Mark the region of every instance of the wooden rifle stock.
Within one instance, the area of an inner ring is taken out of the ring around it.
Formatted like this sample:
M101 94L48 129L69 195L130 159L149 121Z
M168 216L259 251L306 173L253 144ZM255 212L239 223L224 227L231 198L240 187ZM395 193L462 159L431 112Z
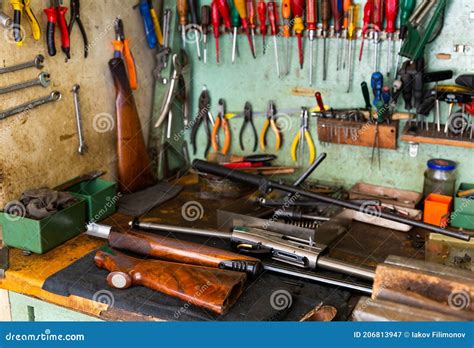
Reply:
M122 233L111 230L108 238L110 246L114 248L130 251L142 255L163 260L216 268L226 269L244 272L252 276L258 276L263 269L261 262L255 258L220 249L185 241L147 233L130 230L126 233Z
M224 314L237 300L242 292L246 277L245 273L178 263L155 260L143 260L131 257L114 250L105 251L100 249L95 256L96 265L111 272L107 278L109 286L120 289L125 289L133 285L144 286L182 300L195 306L207 309L219 314Z
M119 188L121 192L128 193L134 192L150 186L154 183L151 164L148 155L143 136L139 117L132 90L130 85L125 66L122 58L114 58L109 61L109 66L113 78L116 91L117 134L118 177Z

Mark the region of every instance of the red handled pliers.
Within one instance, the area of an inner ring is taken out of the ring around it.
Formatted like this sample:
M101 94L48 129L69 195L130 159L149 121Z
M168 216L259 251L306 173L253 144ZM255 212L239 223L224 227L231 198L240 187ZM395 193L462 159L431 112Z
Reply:
M62 42L61 47L67 58L70 59L70 40L69 36L68 27L66 21L65 15L68 9L67 7L61 6L63 1L61 0L50 0L51 7L44 9L48 21L47 28L47 39L48 53L51 57L56 55L55 37L55 30L56 24L59 24L61 34L61 38Z

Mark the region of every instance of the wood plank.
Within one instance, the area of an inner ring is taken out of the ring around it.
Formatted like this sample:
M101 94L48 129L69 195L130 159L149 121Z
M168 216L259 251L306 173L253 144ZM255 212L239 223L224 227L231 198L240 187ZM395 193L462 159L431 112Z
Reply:
M9 298L8 291L0 289L0 322L3 321L11 321L11 317L10 304Z
M432 124L430 124L431 129L427 130L419 130L418 134L413 134L409 132L410 127L408 123L405 128L401 137L401 141L405 142L409 142L429 144L449 146L468 148L470 149L474 148L474 139L462 138L459 136L453 136L447 137L445 133L443 132L438 133ZM445 125L442 125L441 129L444 129Z

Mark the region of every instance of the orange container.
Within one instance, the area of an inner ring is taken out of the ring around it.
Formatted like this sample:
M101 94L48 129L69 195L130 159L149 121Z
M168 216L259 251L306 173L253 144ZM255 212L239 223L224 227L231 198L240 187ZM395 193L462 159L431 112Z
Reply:
M424 214L423 221L426 223L443 227L447 226L449 219L449 215L452 209L453 197L449 196L442 195L431 193L426 199L424 203Z

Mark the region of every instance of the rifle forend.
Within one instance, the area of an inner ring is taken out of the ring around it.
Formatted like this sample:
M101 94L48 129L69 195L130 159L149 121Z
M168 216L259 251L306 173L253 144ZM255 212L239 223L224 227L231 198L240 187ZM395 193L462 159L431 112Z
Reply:
M133 285L145 286L151 289L177 298L193 305L210 310L218 314L224 314L237 300L242 293L246 277L245 273L231 271L185 264L154 260L145 260L134 258L113 250L98 250L95 256L96 265L111 272L107 278L109 286L119 289L126 289Z
M143 136L139 117L132 90L127 75L123 59L119 58L114 58L109 61L109 66L113 78L116 91L117 134L118 179L119 189L125 193L131 193L145 188L151 186L154 182L151 166Z

